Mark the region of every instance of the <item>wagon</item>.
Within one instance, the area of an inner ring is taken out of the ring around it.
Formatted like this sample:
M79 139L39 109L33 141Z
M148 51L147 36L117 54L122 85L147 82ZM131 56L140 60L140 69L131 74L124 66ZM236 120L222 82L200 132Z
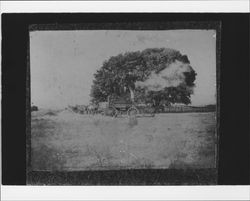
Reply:
M108 115L116 117L119 115L136 116L150 116L150 117L154 116L155 109L154 108L151 104L141 103L135 102L123 97L117 97L115 98L109 98L108 103L108 107L104 113L106 115Z

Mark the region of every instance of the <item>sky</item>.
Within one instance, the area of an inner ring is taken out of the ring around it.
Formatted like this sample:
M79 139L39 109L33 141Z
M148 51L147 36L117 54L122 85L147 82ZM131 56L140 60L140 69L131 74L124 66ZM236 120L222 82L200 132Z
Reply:
M30 60L31 82L31 102L41 108L63 108L69 105L84 104L88 104L90 100L90 91L93 80L93 75L97 70L101 68L103 62L113 56L130 51L134 51L143 50L147 48L173 48L188 56L190 64L197 74L195 82L194 94L191 97L191 104L196 106L216 103L216 30L158 30L151 31L117 30L80 30L64 31L55 30L51 31L30 31Z

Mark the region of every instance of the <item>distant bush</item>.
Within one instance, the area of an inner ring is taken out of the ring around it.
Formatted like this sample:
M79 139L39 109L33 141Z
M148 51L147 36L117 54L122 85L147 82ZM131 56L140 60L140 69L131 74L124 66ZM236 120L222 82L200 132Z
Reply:
M36 106L31 106L31 112L34 111L38 111L38 107Z

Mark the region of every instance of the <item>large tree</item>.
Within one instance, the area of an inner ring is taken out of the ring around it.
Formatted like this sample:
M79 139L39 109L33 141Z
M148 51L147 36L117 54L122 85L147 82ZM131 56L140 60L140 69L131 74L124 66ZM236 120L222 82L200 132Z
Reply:
M148 79L152 74L152 72L159 73L170 66L174 62L178 61L189 65L190 63L187 56L182 54L177 50L165 48L150 48L142 51L128 52L114 56L105 61L102 66L94 75L94 79L91 91L92 102L98 103L99 102L107 101L109 96L115 96L122 97L126 99L131 99L131 95L136 97L133 99L137 102L151 102L157 107L163 104L180 103L188 104L191 103L190 97L193 92L194 83L196 74L190 65L190 71L184 73L185 77L185 81L177 86L169 86L160 90L152 91L146 89L142 87L136 87L136 82L143 82Z

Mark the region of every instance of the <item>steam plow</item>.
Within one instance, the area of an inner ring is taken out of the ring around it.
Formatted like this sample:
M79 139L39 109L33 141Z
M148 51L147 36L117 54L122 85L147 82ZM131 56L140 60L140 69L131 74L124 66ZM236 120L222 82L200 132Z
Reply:
M112 98L114 99L109 99L108 103L108 107L103 111L103 114L106 115L116 117L122 117L126 116L131 117L154 117L155 115L155 110L150 104L142 103L137 103L133 101L124 99L125 98Z

